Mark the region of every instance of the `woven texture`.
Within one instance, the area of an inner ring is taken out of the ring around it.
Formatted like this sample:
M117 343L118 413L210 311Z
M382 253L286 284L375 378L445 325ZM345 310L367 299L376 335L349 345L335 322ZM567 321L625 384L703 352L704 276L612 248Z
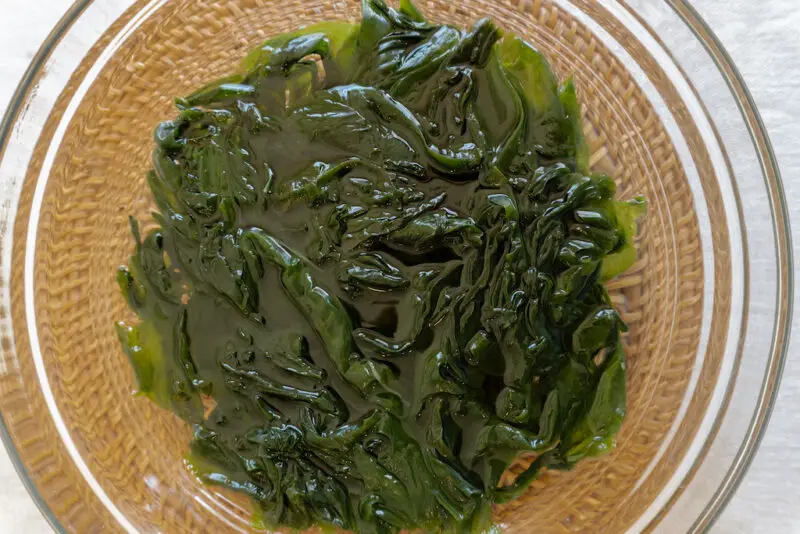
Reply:
M127 215L146 221L152 208L146 181L154 125L174 115L172 99L231 71L242 56L266 37L320 20L358 18L358 1L222 1L176 0L159 9L117 50L83 100L60 145L38 221L34 291L40 345L54 397L78 450L107 494L134 525L147 532L219 532L234 528L250 531L248 502L239 496L197 483L182 465L190 433L180 420L143 399L133 398L134 378L112 330L115 319L132 319L114 281L115 268L129 258L132 247ZM694 398L682 408L699 341L704 276L698 225L686 176L658 115L628 72L585 26L547 1L418 1L431 19L464 25L489 15L503 28L525 37L546 55L561 78L573 74L584 109L585 131L592 148L591 167L616 177L623 199L641 192L651 205L638 237L640 258L628 273L608 286L628 325L628 416L619 435L618 449L602 459L584 462L571 472L545 473L520 500L496 509L496 518L511 532L622 532L642 514L676 468L702 417L720 363L717 345L709 345ZM129 10L80 66L43 132L26 181L15 227L12 311L20 369L0 377L0 399L15 445L45 500L65 526L77 532L107 532L119 528L79 475L60 442L38 387L25 326L22 264L32 196L47 146L72 92L111 37L144 3ZM711 206L719 195L712 169L692 123L685 116L679 126L691 146ZM663 73L623 33L621 41L640 62L669 105L680 101ZM715 290L723 294L728 286L726 257L722 248L714 268ZM623 32L601 8L588 1L582 8L614 31ZM714 300L715 316L726 318L725 298ZM714 242L727 243L725 226L714 228ZM679 437L662 446L669 432Z

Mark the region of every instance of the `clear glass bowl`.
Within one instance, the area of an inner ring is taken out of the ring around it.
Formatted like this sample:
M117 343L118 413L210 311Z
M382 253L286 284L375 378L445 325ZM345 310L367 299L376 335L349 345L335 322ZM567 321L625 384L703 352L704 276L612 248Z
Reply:
M432 18L462 24L487 15L540 47L562 78L573 73L584 107L585 130L593 148L592 166L616 176L623 196L645 193L651 205L639 239L640 260L628 274L611 284L612 294L629 324L629 413L614 453L565 473L549 473L534 483L524 497L495 511L508 532L701 531L713 521L743 476L765 427L775 395L786 350L791 311L792 271L786 210L777 167L759 116L740 77L708 27L683 0L607 2L588 0L424 0L420 7ZM173 115L171 99L227 72L246 51L270 35L323 19L358 17L356 0L171 0L79 0L40 48L0 129L0 267L0 432L33 497L57 531L193 532L251 531L247 501L196 481L182 464L189 431L173 416L132 395L134 378L114 336L113 321L129 316L114 281L115 268L131 254L127 215L146 217L151 207L145 181L154 124Z

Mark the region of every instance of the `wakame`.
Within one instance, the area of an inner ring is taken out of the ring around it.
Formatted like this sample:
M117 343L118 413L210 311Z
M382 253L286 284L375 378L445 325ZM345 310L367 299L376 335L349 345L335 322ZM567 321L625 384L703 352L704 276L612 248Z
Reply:
M626 410L625 365L621 335L626 328L603 285L634 263L636 222L646 209L644 199L616 200L614 180L591 170L574 83L559 84L544 57L529 44L482 19L469 30L429 23L409 0L392 9L381 0L363 0L361 23L325 22L271 38L245 57L237 72L176 101L177 117L157 127L149 185L156 206L154 230L143 233L132 219L135 253L116 276L138 324L117 323L118 336L135 372L139 393L180 416L194 429L186 460L199 479L245 494L252 500L256 525L302 529L316 525L366 534L418 529L432 533L480 533L492 530L492 505L518 498L542 469L563 469L611 449ZM510 484L500 477L522 452L535 460Z

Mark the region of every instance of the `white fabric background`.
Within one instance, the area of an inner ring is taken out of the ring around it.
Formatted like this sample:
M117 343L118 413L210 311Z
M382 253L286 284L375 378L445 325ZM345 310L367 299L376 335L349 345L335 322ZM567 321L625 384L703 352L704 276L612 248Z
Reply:
M753 94L768 129L781 167L793 224L795 258L800 262L800 107L800 0L696 0L695 5L729 51ZM800 533L800 410L796 409L800 401L800 298L795 296L795 314L792 343L777 405L768 431L752 466L738 492L713 529L716 533ZM4 109L29 62L41 43L73 0L0 0L0 110ZM44 534L52 532L18 478L4 450L0 446L0 533Z

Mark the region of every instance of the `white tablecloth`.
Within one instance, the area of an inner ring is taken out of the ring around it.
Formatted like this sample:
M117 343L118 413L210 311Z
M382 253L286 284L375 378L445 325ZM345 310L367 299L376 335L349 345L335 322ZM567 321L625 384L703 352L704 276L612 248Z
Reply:
M753 94L770 134L783 174L795 238L795 256L800 264L800 0L696 0L696 7L714 30L734 59ZM795 296L795 314L792 343L777 405L767 433L755 460L742 485L714 528L718 533L800 533L800 381L800 300ZM0 0L0 107L4 108L29 62L40 44L73 0ZM26 492L4 451L0 447L0 534L11 533L37 534L51 532L49 527Z

